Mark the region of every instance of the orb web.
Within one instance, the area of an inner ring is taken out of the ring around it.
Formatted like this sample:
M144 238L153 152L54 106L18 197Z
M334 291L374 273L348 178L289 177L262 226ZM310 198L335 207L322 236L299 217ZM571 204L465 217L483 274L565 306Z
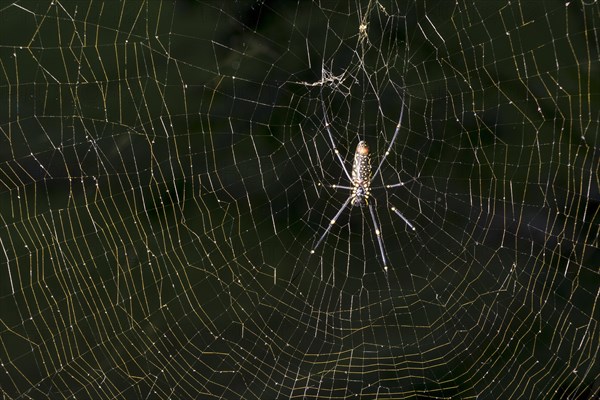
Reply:
M598 394L599 203L598 2L405 2L397 1L317 2L93 2L17 1L0 7L0 274L0 389L7 398L350 398L591 398ZM372 183L373 220L368 207L348 207L331 222L348 197L348 174L358 141L367 140L377 176ZM330 224L330 231L313 253L314 243ZM392 142L402 107L404 112L397 138ZM388 262L384 269L378 235Z

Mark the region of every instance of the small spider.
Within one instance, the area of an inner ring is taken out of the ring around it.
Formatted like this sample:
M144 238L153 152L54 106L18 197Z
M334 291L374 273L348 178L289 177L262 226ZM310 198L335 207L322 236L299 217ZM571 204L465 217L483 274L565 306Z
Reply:
M351 174L347 170L343 160L336 146L330 129L324 104L321 97L326 128L333 150L337 157L346 175L350 182L351 186L330 185L333 188L351 190L350 195L329 223L325 231L318 240L311 251L312 255L325 238L345 208L350 204L353 206L368 206L374 227L383 264L384 270L387 271L388 267L382 239L382 236L372 203L370 202L371 194L371 189L402 187L405 183L402 182L391 185L386 185L372 188L371 183L377 176L396 139L400 129L404 110L404 102L403 98L399 119L391 141L378 166L373 176L372 173L370 149L366 141L362 140L357 145L354 157ZM395 213L414 231L417 230L405 216L392 205L391 210Z

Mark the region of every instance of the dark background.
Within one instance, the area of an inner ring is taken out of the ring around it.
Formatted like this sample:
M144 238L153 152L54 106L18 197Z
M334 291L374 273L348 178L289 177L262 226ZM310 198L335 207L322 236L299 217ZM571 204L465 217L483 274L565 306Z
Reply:
M122 2L28 1L0 5L0 308L0 389L6 398L300 398L361 396L371 398L519 398L588 399L598 394L599 195L599 6L595 1L429 2L271 2L126 1ZM310 251L349 194L325 185L349 185L324 129L323 108L347 169L359 138L369 141L376 165L387 148L404 108L400 131L375 185L407 182L403 188L373 190L390 268L385 274L368 210L347 209L312 257ZM396 206L417 228L413 233L389 208Z

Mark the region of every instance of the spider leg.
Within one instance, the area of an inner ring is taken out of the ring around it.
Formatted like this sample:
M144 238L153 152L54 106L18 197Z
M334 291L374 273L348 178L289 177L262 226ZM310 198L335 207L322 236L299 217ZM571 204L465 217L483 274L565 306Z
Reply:
M387 189L404 186L405 185L411 181L406 181L408 182L401 182L394 184L390 185L386 185L378 186L371 187L371 189L383 189L383 188Z
M400 182L395 184L390 185L374 186L370 188L373 189L380 189L384 188L388 189L392 188L399 187L403 186L409 183L418 179L420 177L418 176L416 177L404 182Z
M328 184L320 183L317 185L324 186L330 188L337 189L354 190L355 188L350 186L346 186L333 184Z
M333 150L339 161L346 175L351 182L352 179L338 150L329 127L330 125L327 117L327 113L325 107L325 105L322 94L322 89L320 95L321 103L324 117L325 125Z
M392 205L391 210L394 212L401 218L402 218L407 225L414 231L416 230L416 229L403 214L394 207Z
M316 243L312 250L311 249L311 254L314 254L317 247L318 247L329 232L331 228L336 222L338 218L342 212L348 205L350 201L353 198L350 195L342 206L338 211L334 217L329 223L328 226L325 231Z
M381 236L381 232L379 228L372 204L369 204L369 209L375 229L375 231L377 239L381 254L384 270L387 271L388 267L382 240Z
M401 111L400 114L398 122L394 133L390 143L379 164L374 174L371 179L373 181L377 176L387 156L388 156L393 145L399 132L402 122L404 110L404 97L402 97Z
M335 185L330 185L330 187L336 189L340 189L353 190L356 188L349 186L343 186L337 185L333 184Z

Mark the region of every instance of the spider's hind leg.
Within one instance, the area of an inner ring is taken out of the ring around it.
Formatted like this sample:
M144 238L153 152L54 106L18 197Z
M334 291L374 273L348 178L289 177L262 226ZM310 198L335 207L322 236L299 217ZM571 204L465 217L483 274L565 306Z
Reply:
M388 270L387 259L385 255L385 252L381 235L382 235L373 208L372 204L368 205L372 220L375 228L375 232L377 239L382 259L383 266L385 271L387 271Z
M325 231L316 243L311 251L311 255L315 253L315 251L327 235L331 229L332 227L336 222L343 210L347 207L350 202L353 196L349 196L342 206L338 211L334 217L329 223Z
M405 223L414 231L416 231L416 229L408 219L399 211L398 211L396 207L392 206L390 210L397 214L400 218L402 218Z

